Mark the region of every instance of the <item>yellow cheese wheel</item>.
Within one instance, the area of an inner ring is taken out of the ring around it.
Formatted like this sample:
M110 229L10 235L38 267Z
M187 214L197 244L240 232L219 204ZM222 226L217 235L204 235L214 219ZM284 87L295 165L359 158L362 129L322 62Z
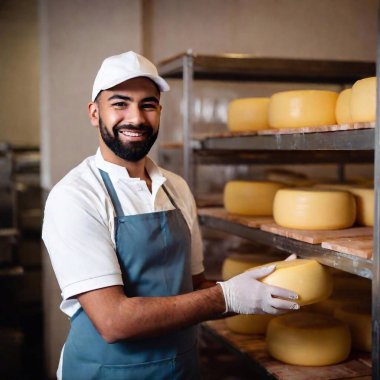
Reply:
M339 95L336 104L336 109L335 111L337 123L340 124L352 123L351 110L351 96L352 90L350 89L346 89L339 93Z
M371 77L369 78L361 79L354 83L352 88L351 103L351 114L353 122L370 122L375 121L376 117L376 77Z
M265 334L269 321L275 316L268 314L258 314L256 315L239 315L231 317L225 319L226 326L230 331L241 334Z
M279 183L261 181L229 181L224 188L224 208L230 213L243 215L260 216L271 216L273 212L273 200L277 190L285 186Z
M273 95L270 99L268 112L269 116L269 123L272 128L285 128L308 127L336 124L335 112L338 93L332 91L314 90L301 90L299 91L294 91L280 92Z
M288 261L279 261L271 264L276 264L276 270L267 276L261 279L263 283L291 290L297 293L300 297L295 301L301 306L315 303L324 300L330 296L333 288L333 283L332 276L328 268L322 265L315 260L299 259Z
M355 307L349 306L346 305L336 309L334 313L334 316L339 319L346 323L349 327L351 332L352 340L352 347L358 350L369 352L371 352L372 344L372 328L371 307L367 305L355 305Z
M270 128L268 122L268 110L269 98L243 98L241 99L236 99L230 102L228 109L228 114L227 125L229 130L237 132L240 131L252 131L266 129Z
M273 318L269 323L267 330L266 341L269 354L276 359L289 364L307 366L322 366L335 364L345 360L349 355L351 347L351 338L348 326L340 320L330 316L314 313L298 312L300 313L292 313Z
M273 215L276 223L281 226L289 228L311 230L330 230L346 228L352 226L356 217L356 206L354 196L348 192L336 190L328 190L311 188L299 189L281 189L276 193L273 206Z
M271 261L273 261L274 255L259 254L251 253L253 254L245 253L233 253L224 259L222 267L222 279L225 281L251 268L262 265Z
M374 188L365 188L353 187L348 190L355 196L356 203L357 215L356 220L359 225L368 226L374 226Z

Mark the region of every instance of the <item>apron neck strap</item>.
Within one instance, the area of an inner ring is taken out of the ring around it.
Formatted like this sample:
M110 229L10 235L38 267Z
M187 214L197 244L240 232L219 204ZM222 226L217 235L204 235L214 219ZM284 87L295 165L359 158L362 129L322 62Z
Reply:
M109 176L109 174L101 169L99 169L99 171L103 180L110 197L115 210L118 217L124 216L123 210L115 189ZM178 209L178 207L172 196L170 194L164 185L162 185L162 187L175 209Z
M114 187L108 173L100 169L99 170L99 171L103 180L113 205L117 216L119 217L124 216L124 215L121 204L117 195Z

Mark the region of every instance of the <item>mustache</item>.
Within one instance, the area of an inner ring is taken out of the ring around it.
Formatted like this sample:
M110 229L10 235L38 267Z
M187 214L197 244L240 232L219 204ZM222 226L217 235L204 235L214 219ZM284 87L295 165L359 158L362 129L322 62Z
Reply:
M124 124L122 125L114 126L113 129L114 134L116 135L117 132L124 129L132 130L140 132L152 132L153 128L151 126L143 124L133 125L135 124Z

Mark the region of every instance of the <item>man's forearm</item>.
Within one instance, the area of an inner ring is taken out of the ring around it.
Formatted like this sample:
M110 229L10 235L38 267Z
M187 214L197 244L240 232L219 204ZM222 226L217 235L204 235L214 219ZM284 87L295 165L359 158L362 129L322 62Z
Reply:
M177 296L163 297L139 297L127 298L124 294L122 287L116 286L97 290L83 294L78 297L84 309L103 338L110 343L125 339L136 339L157 336L198 323L205 320L217 318L225 311L225 304L222 290L219 284L208 288Z

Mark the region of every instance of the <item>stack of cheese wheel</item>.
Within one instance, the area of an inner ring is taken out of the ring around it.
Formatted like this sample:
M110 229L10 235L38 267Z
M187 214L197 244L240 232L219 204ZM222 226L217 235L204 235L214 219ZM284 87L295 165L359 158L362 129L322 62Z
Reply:
M330 316L314 313L298 312L300 313L293 313L273 318L268 325L266 339L269 354L276 359L289 364L307 366L322 366L335 364L345 360L349 355L351 347L351 340L350 331L347 325L340 320Z
M224 207L229 213L242 215L259 216L272 216L273 212L273 200L276 193L280 188L284 187L284 185L279 183L262 181L229 181L224 188Z
M351 116L353 122L370 122L375 121L376 117L376 77L370 77L359 80L355 82L352 88L351 103Z
M351 110L351 99L352 89L350 88L342 91L339 95L337 100L335 113L336 117L337 123L340 124L352 123Z
M272 255L258 254L246 254L233 253L224 260L222 270L222 279L225 281L245 271L264 264L274 257ZM238 315L231 317L225 319L226 327L233 332L243 334L265 334L268 323L274 317L269 314L258 314L256 315Z
M249 131L255 131L269 128L268 119L268 110L269 98L243 98L239 99L236 99L230 102L228 109L228 118L227 123L228 129L234 132Z
M332 91L316 90L300 90L298 91L290 91L275 93L270 99L268 112L269 116L269 125L274 128L296 128L309 127L336 124L335 112L338 93Z
M331 230L347 228L353 225L356 217L356 204L353 195L348 192L344 191L324 189L306 188L304 189L282 189L278 190L275 196L273 208L273 214L275 222L281 226L289 228L311 230Z
M349 190L355 197L356 203L357 215L356 222L360 225L373 227L374 223L374 189L372 188L351 187Z
M333 283L332 276L328 268L322 265L315 260L301 259L297 259L289 261L279 261L270 264L276 266L276 270L264 278L260 279L263 283L287 289L293 291L299 295L297 302L300 306L309 305L323 300L329 297L333 289Z
M356 304L354 305L344 305L339 308L335 309L334 313L334 317L346 323L349 327L351 332L352 340L352 348L362 351L371 352L372 340L372 329L371 304Z

